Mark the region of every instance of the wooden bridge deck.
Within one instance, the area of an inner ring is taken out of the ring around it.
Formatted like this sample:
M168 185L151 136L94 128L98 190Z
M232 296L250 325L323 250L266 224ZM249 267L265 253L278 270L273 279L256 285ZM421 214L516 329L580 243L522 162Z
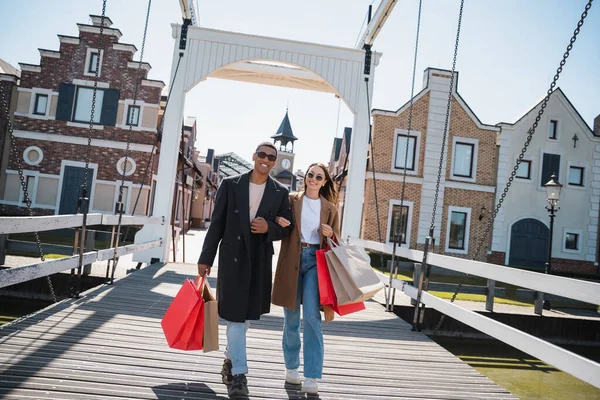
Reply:
M0 399L112 399L226 399L226 388L221 382L222 351L208 353L179 351L168 348L161 329L160 320L184 279L194 273L195 265L171 264L153 265L134 273L110 286L99 287L84 294L81 299L64 301L0 329ZM338 319L331 324L324 324L325 342L324 376L320 386L320 399L515 399L512 395L445 350L423 334L411 332L410 326L400 319L388 313L377 303L369 302L365 311ZM302 399L297 387L283 385L284 366L281 345L283 311L275 306L272 313L253 323L248 333L249 385L251 398L274 399ZM223 350L225 342L225 327L220 325L220 343Z

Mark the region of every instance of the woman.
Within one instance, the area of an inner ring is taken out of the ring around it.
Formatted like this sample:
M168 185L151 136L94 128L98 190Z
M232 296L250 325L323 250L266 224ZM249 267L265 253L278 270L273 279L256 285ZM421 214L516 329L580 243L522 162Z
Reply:
M284 325L282 343L286 368L286 382L293 384L301 384L300 374L298 370L300 363L300 304L303 304L304 336L303 334L304 374L305 379L302 385L302 392L312 394L318 393L317 379L322 378L324 348L321 324L320 305L316 263L316 251L326 246L328 238L339 234L339 219L336 205L337 195L334 185L327 168L321 163L313 163L308 168L304 183L305 188L303 192L289 194L294 228L282 242L275 278L272 296L272 303L284 307ZM292 222L278 216L275 221L283 227L289 226Z

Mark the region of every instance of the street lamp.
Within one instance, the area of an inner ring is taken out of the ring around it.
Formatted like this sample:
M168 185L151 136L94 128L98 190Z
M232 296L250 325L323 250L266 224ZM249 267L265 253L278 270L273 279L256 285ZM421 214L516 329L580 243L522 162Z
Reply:
M544 207L548 210L550 219L549 236L547 247L547 260L545 266L545 273L550 275L551 271L552 245L553 235L553 229L555 214L560 208L558 205L560 197L560 193L562 186L557 180L555 173L551 175L551 180L544 185L546 189L547 197L547 205ZM549 300L544 300L543 309L550 309L551 307Z

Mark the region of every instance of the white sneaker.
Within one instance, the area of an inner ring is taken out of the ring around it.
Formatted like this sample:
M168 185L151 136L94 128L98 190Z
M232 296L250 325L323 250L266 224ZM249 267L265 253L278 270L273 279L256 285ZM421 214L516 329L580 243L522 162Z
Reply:
M285 381L290 384L297 385L301 384L302 382L301 381L300 374L298 369L291 369L293 370L286 369L286 374Z
M318 390L317 379L311 378L306 378L302 385L301 391L302 393L313 394L318 394Z

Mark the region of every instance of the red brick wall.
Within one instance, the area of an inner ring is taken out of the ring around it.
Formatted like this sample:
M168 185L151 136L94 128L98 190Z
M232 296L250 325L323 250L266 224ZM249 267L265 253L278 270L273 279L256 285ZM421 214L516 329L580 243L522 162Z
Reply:
M40 65L42 69L41 73L23 71L20 86L24 88L44 88L58 91L60 83L67 82L71 83L74 79L93 80L94 77L84 75L87 48L103 49L104 53L99 78L99 82L108 82L111 88L121 90L120 99L133 99L136 78L147 79L147 71L140 69L138 74L138 68L129 68L126 63L132 60L132 53L128 51L115 50L111 47L119 41L115 36L103 35L92 33L80 32L80 44L61 43L60 48L61 58L41 57ZM137 99L154 104L159 104L161 88L152 87L139 85Z
M85 158L87 146L74 144L50 142L39 141L35 144L43 151L43 159L40 165L34 166L23 164L24 169L36 171L47 174L59 175L61 167L62 160L68 160L85 162ZM90 162L98 164L98 168L97 179L111 181L120 180L121 176L117 170L116 165L119 160L125 156L125 150L102 147L92 147L90 154ZM140 183L149 158L149 153L134 151L130 151L129 158L133 159L136 164L136 169L133 174L125 177L125 181L131 181L135 183ZM17 138L17 154L22 155L25 148L32 144L29 139L25 139ZM11 159L9 162L9 169L17 170L17 166L15 160ZM151 181L151 173L149 171L144 184L149 185Z

